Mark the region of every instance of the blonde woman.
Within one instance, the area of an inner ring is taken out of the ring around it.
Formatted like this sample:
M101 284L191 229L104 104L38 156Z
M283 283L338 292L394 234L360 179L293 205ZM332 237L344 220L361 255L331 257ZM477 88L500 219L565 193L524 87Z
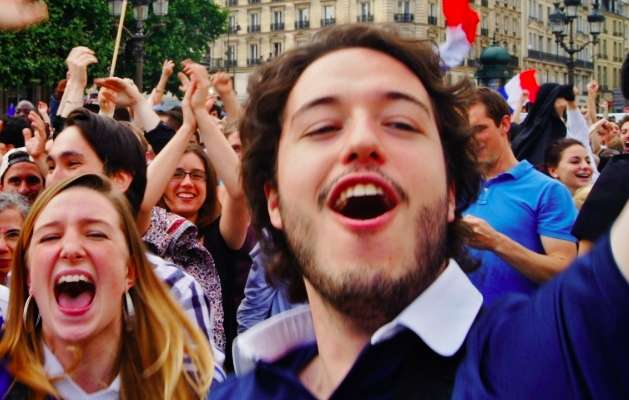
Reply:
M145 399L193 399L206 397L212 376L212 358L207 340L174 302L163 285L155 276L147 259L126 199L114 191L107 180L97 175L88 174L72 178L46 190L37 200L25 222L16 250L11 282L8 316L0 344L0 356L3 360L0 371L0 396L16 396L20 398Z

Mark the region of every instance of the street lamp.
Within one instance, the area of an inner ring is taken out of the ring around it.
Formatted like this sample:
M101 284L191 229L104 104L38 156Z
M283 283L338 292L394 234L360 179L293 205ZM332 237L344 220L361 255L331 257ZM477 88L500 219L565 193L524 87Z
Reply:
M134 42L135 46L134 51L136 58L135 63L136 67L135 76L135 83L142 92L143 90L144 56L145 56L144 45L144 41L148 36L144 30L144 24L149 15L149 6L152 2L153 13L155 16L162 17L167 15L169 2L168 0L130 0L133 7L133 14L136 21L136 33L131 32L125 28L130 37ZM108 0L110 13L115 17L120 17L123 0Z
M581 6L582 0L563 0L564 6L561 8L559 0L554 3L555 8L553 13L549 15L549 21L551 26L551 30L555 37L556 43L562 47L569 55L569 60L567 63L569 84L574 85L575 54L581 52L584 48L590 44L598 44L598 36L601 32L601 27L604 22L605 17L599 13L598 7L599 7L598 1L594 1L592 12L588 15L587 19L590 26L590 34L593 38L580 46L575 43L573 25L574 22L578 16L578 11ZM568 44L564 43L567 36Z

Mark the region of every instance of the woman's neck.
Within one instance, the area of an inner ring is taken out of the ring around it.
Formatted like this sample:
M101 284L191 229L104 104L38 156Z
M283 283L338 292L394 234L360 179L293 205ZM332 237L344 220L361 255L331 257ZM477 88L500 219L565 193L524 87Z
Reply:
M44 340L65 371L68 371L73 381L87 393L93 393L108 387L115 378L119 371L120 353L121 346L120 325L116 329L112 327L107 328L99 335L84 342L72 343L48 336L44 332Z

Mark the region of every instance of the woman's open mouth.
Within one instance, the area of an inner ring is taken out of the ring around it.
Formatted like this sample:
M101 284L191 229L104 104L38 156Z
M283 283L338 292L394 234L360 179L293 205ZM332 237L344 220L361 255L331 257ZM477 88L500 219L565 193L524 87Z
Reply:
M71 315L80 315L86 312L90 307L93 301L96 291L96 287L92 278L88 274L81 272L74 272L60 275L56 279L54 289L55 298L60 309L63 313Z

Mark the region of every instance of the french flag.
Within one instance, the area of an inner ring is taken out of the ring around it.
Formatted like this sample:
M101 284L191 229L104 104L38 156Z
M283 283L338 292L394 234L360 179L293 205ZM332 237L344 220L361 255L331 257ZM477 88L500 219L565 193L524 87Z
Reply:
M527 90L529 94L528 97L529 102L534 103L536 100L537 94L539 90L539 85L536 76L536 70L530 69L521 72L508 81L506 85L498 90L505 99L511 108L515 110L518 106L518 103L524 90Z
M469 6L469 0L443 0L443 11L446 21L446 42L439 45L440 56L446 66L452 68L461 64L468 54L476 38L476 31L479 20L478 14Z

